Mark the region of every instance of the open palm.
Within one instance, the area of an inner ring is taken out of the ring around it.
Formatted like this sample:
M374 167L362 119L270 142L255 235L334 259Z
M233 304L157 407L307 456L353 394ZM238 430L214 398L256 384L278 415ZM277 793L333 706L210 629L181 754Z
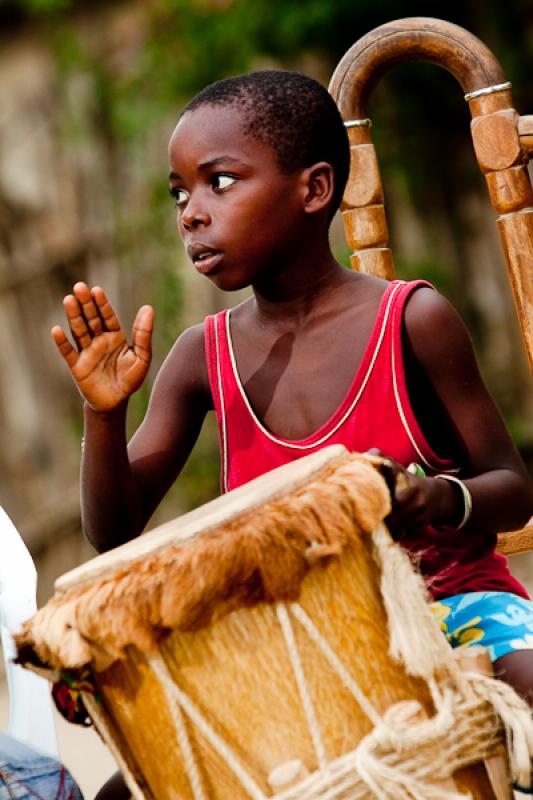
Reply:
M117 317L103 290L99 287L90 288L82 282L75 284L72 294L64 298L64 307L68 323L76 348L72 344L62 327L56 325L52 330L52 335L61 354L64 359L81 394L94 410L100 412L111 411L123 403L142 383L147 373L151 359L151 342L153 327L153 308L144 305L138 312L133 325L131 346L128 342Z

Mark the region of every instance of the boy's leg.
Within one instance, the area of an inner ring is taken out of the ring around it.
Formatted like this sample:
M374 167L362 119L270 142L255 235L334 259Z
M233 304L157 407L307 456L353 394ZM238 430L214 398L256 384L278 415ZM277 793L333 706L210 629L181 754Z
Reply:
M512 651L493 662L494 675L503 680L513 687L517 693L527 701L529 705L533 708L533 650L524 650ZM533 794L533 789L528 789L515 785L514 788L521 794L525 794L529 795Z
M131 800L131 794L120 772L116 772L101 788L93 800Z
M533 650L524 650L512 651L493 662L494 675L510 684L529 704L533 709Z
M486 647L493 663L493 672L496 677L506 682L533 707L533 602L509 593L495 592L474 592L447 598L432 604L432 611L438 619L442 630L453 648L461 648L480 644ZM515 786L518 791L533 795L533 790Z
M533 684L533 601L505 592L486 591L488 592L472 592L445 598L431 604L431 610L437 619L444 634L453 648L460 648L478 645L486 647L494 667L495 674L514 686L525 698Z

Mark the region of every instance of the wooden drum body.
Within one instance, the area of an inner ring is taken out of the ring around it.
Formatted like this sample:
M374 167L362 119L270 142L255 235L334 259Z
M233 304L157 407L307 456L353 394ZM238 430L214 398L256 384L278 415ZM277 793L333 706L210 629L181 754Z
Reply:
M388 769L396 770L402 783L402 759L410 763L429 745L414 746L407 741L416 724L436 718L435 704L458 679L451 653L426 607L424 594L402 551L403 567L385 566L382 560L400 549L392 543L381 521L391 508L386 483L367 457L347 454L342 447L332 447L280 469L73 571L58 581L56 596L27 626L18 641L21 658L60 671L90 666L97 695L83 694L94 723L115 755L135 798L236 800L270 798L309 800L321 798L415 797L389 785ZM402 582L406 562L424 618L412 632L423 663L427 651L436 646L440 662L430 680L390 654L391 601L382 595L385 572ZM482 763L462 769L473 757L456 759L455 784L428 755L415 780L441 791L470 791L473 798L495 798ZM499 736L493 711L477 701L475 714L492 719L492 738ZM481 744L481 757L489 755L488 744ZM435 689L437 679L445 689Z
M283 632L274 605L262 605L252 609L241 609L195 633L173 633L162 643L159 655L172 679L219 734L266 795L273 794L267 777L276 768L290 760L300 760L310 773L318 767L316 755ZM299 604L356 679L357 684L381 714L396 701L417 697L430 702L422 683L410 677L388 655L387 623L368 541L322 569L315 569L304 579ZM147 656L132 648L125 661L118 662L95 678L105 706L120 731L121 749L130 752L155 798L192 798L172 715L173 693L155 672ZM290 614L296 645L324 741L325 757L329 761L353 749L356 744L373 726L303 627ZM207 797L224 800L250 797L224 762L196 726L189 726L191 742L196 752Z

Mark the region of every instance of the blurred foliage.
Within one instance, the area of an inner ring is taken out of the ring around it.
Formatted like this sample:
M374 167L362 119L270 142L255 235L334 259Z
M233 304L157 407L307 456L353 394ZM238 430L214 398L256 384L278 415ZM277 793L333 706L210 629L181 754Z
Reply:
M526 110L533 106L533 5L530 0L443 2L439 0L334 0L149 0L129 6L142 9L147 21L145 38L125 68L100 49L98 39L83 36L83 27L75 22L91 12L93 4L79 0L19 0L14 4L35 17L53 44L60 73L66 77L75 73L88 73L95 87L93 121L111 148L120 147L126 157L141 165L147 138L154 126L175 119L180 106L207 83L231 74L272 65L311 71L326 82L341 56L361 36L378 25L403 16L429 16L448 20L474 32L497 56L512 83L516 108ZM403 186L419 216L445 215L449 220L459 264L469 232L461 215L459 197L465 190L483 184L469 142L469 113L459 86L447 73L429 65L404 65L385 77L375 92L371 106L375 140L383 172L386 192L400 172ZM456 304L470 326L482 337L483 328L463 289L462 275L455 274L437 253L427 254L416 258L398 257L399 275L424 277L436 283ZM162 336L166 348L174 338L183 298L175 270L162 246L151 289L162 321ZM133 230L130 217L125 213L120 235L131 252L131 241L172 230L163 172L146 170L146 182L150 184L149 215L141 229ZM197 461L192 461L188 493L195 482L208 494L214 482L205 472L207 445ZM524 439L531 436L531 430L513 417L512 429ZM141 417L148 398L141 393L134 411L135 420ZM73 115L68 128L69 137L83 136ZM120 217L120 176L117 176L116 210ZM392 232L395 226L393 207L389 212ZM108 10L117 3L97 4ZM503 410L512 418L511 406Z
M46 14L55 13L69 9L72 5L71 0L20 0L20 5L29 11L38 14Z
M123 144L144 137L154 123L179 109L179 105L208 83L231 74L274 63L300 69L311 55L327 80L341 56L363 34L378 25L401 16L434 16L454 22L474 32L496 53L513 83L517 108L532 106L533 49L531 45L533 5L527 0L452 3L435 0L383 0L378 4L371 0L240 0L156 0L142 4L148 23L145 41L127 70L117 70L112 58L106 59L95 44L85 42L70 23L72 16L86 12L89 4L74 0L18 0L19 4L38 17L41 27L47 25L62 72L84 69L90 72L97 87L99 123ZM378 88L371 108L377 145L384 165L399 165L407 179L410 191L422 212L430 200L452 214L457 188L480 180L467 143L469 114L458 86L450 76L432 66L416 64L396 68Z
M98 94L98 124L124 146L145 137L153 124L178 110L180 105L211 81L252 68L276 64L304 70L311 57L326 81L343 53L362 35L379 24L404 16L434 16L454 22L476 33L497 55L514 84L514 96L518 109L533 106L531 24L533 5L527 0L451 3L438 0L412 1L383 0L378 4L371 0L244 0L157 0L143 4L149 25L144 43L128 70L120 70L95 47L77 38L64 10L68 5L72 15L83 11L87 4L70 0L18 0L48 26L62 71L88 69L95 80ZM445 72L429 65L415 64L397 68L377 87L371 107L376 141L385 177L396 167L402 170L417 210L423 215L430 203L436 213L448 214L456 226L458 239L466 234L456 213L457 193L482 182L468 140L469 113L457 83Z

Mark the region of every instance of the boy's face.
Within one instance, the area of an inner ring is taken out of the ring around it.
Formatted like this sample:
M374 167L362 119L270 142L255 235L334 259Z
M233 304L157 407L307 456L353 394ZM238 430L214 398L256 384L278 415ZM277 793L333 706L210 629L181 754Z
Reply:
M228 290L235 290L252 284L269 270L283 268L297 244L304 216L303 201L305 194L303 170L287 175L280 173L274 152L268 145L243 134L244 117L236 107L205 105L186 113L177 125L169 144L170 172L170 191L176 200L178 229L188 254L197 270L208 277L219 287Z

